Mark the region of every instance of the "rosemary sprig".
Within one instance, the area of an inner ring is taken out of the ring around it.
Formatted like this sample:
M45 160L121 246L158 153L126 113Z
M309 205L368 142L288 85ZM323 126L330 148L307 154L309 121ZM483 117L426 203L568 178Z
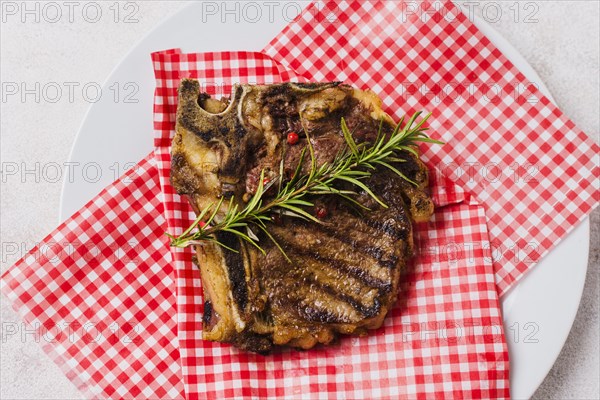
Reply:
M356 143L343 117L341 121L341 127L347 146L338 153L333 161L318 166L310 138L307 134L307 147L302 151L299 162L291 179L283 181L283 164L280 169L278 178L264 184L264 170L261 174L255 194L242 209L232 196L222 218L219 218L219 212L223 206L224 198L202 210L192 225L177 237L166 233L171 239L171 246L184 247L197 244L214 243L230 250L235 251L217 240L215 234L219 232L230 232L264 253L255 230L261 230L275 244L287 259L287 255L268 230L268 224L275 213L318 223L323 223L318 218L306 211L304 207L314 207L314 203L307 198L313 195L338 195L360 207L367 208L355 200L356 191L336 188L335 183L346 182L364 191L383 207L388 206L375 195L363 181L367 178L379 167L387 168L407 181L414 183L392 164L405 161L399 157L399 151L407 151L419 156L414 147L420 142L444 144L428 137L423 126L431 114L427 114L420 121L416 122L421 113L417 112L404 124L403 117L390 135L384 135L380 126L376 140L372 143ZM310 172L306 175L301 174L303 164L307 151L311 159ZM265 193L276 183L278 188L276 195L269 199L264 198Z

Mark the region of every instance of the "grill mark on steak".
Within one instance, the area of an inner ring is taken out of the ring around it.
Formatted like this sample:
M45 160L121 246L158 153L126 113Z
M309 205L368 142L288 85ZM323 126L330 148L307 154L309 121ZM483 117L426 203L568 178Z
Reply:
M248 289L246 283L246 276L242 253L242 251L239 240L235 234L223 231L215 232L216 239L224 245L234 250L235 251L223 251L224 259L226 265L234 299L240 309L244 310L248 302Z
M306 306L303 308L298 308L302 310L301 312L306 319L311 322L326 323L346 323L351 322L346 319L343 319L336 315L330 310L326 310L318 309L314 307L310 306Z
M212 315L212 303L209 301L205 301L204 304L203 318L202 320L204 324L208 324L210 322Z
M405 230L398 229L393 226L390 221L385 220L383 221L369 218L365 218L364 221L367 225L379 231L380 232L388 235L395 239L402 240L406 240L407 238L408 232Z
M375 297L373 306L369 307L363 305L352 298L337 291L332 287L317 281L312 282L312 284L321 291L335 299L350 306L364 318L370 318L378 314L381 308L381 303ZM351 323L352 320L336 312L336 307L329 306L328 308L322 308L315 305L306 305L299 301L296 306L300 315L304 314L309 321L316 322L339 323Z
M333 226L327 225L322 225L320 229L338 240L351 246L356 249L361 251L367 254L377 261L380 266L391 269L396 268L399 258L393 254L387 252L380 247L372 245L363 239L357 239L345 232L342 233ZM388 234L387 232L378 229L377 231L383 233ZM397 239L397 235L389 235L395 239ZM363 234L367 232L359 232Z
M261 270L261 280L265 282L265 288L270 297L273 308L273 314L278 316L279 325L292 325L302 323L303 310L308 307L317 308L323 312L327 310L330 317L339 316L336 320L340 323L348 323L351 319L364 318L377 312L378 306L376 298L392 291L385 283L364 279L367 275L367 271L358 272L356 277L346 272L349 266L336 260L324 260L315 253L305 252L298 252L293 249L289 248L285 251L292 259L292 264L286 264L279 250L268 249L265 263ZM355 269L360 269L361 265L349 267Z
M307 82L300 82L298 83L294 83L294 85L300 88L312 90L321 88L324 84L323 83ZM344 83L340 81L333 81L326 84L331 87L335 87L340 85Z
M279 302L278 306L281 309L287 308L287 311L297 318L301 316L305 310L310 309L315 310L311 313L315 316L320 316L327 315L329 320L333 322L333 317L337 323L348 323L361 318L369 318L374 316L380 311L381 305L377 297L373 297L371 306L366 305L351 296L340 291L333 286L325 283L313 277L308 276L303 279L303 284L299 293L294 296L295 300L286 302ZM289 324L293 324L298 323L294 317L285 321ZM347 313L351 309L354 313ZM349 315L354 317L348 318Z
M264 355L268 354L272 347L272 343L269 336L255 333L248 329L245 329L240 335L235 337L231 342L236 345L239 349L255 352Z
M392 287L391 283L374 277L368 273L368 271L358 266L348 264L334 258L325 257L321 255L298 249L295 249L295 254L299 257L307 256L318 262L324 266L328 266L336 269L360 281L366 286L378 289L381 294L385 294L390 292Z
M360 269L360 266L352 266L335 259L329 259L321 257L318 254L309 252L301 252L293 255L296 265L302 266L302 273L299 277L303 283L307 279L310 281L318 282L329 286L336 285L340 294L354 298L357 302L361 299L367 302L372 302L375 295L387 289L385 284L378 284L375 279L370 279L367 269ZM349 271L354 270L355 275ZM375 281L375 285L371 284Z
M338 291L334 287L319 281L313 278L311 283L312 283L321 290L326 293L337 299L350 305L357 311L361 313L364 317L368 318L372 317L378 313L380 309L380 304L376 297L373 300L373 305L370 307L366 306L350 296Z
M307 251L297 251L288 247L287 255L292 258L292 264L280 264L282 256L269 248L266 265L262 269L262 277L272 288L289 279L294 279L300 285L310 278L314 278L326 283L336 284L339 290L347 294L368 299L372 297L374 290L381 291L387 290L386 283L369 276L367 271L357 266L352 266L334 259L326 259L313 252Z
M334 259L348 265L354 265L361 264L370 266L369 271L375 276L381 279L388 279L390 267L384 265L380 265L380 261L363 251L364 249L348 244L328 234L315 224L308 226L299 224L291 228L283 229L279 227L275 227L271 230L275 237L283 241L284 245L284 249L290 248L297 252L301 251L310 252L314 251L319 257L330 259Z
M320 319L315 320L314 318L322 318L324 315L328 321L336 323L354 323L363 319L363 314L349 303L340 299L338 293L330 293L323 291L320 284L311 283L302 286L294 296L287 298L287 302L279 302L275 308L277 312L281 325L285 326L304 325L308 322L319 322Z

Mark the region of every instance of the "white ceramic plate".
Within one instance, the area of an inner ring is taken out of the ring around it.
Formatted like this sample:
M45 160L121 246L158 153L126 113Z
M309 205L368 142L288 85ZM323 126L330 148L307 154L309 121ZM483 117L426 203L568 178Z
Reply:
M124 169L133 165L152 150L153 93L155 85L150 57L150 52L172 48L180 48L185 52L201 52L223 50L260 50L288 23L281 14L275 13L276 20L270 22L260 23L243 22L227 25L226 30L217 15L202 21L202 3L192 3L161 24L138 44L115 69L104 86L103 93L112 93L110 89L116 83L125 90L116 103L113 96L107 95L90 107L73 146L70 161L85 165L92 162L97 163L90 171L95 171L99 166L102 172L101 178L79 179L64 182L60 210L60 221L64 220L120 175ZM589 245L589 221L581 224L529 273L502 301L505 326L511 361L511 390L513 398L524 399L532 395L553 365L568 335L579 305L586 274ZM549 92L533 69L511 45L489 25L477 19L476 24L501 51L533 82L537 83L543 92L551 98ZM138 103L123 103L125 94L132 94L137 86L140 90L132 96ZM245 38L241 49L240 37Z

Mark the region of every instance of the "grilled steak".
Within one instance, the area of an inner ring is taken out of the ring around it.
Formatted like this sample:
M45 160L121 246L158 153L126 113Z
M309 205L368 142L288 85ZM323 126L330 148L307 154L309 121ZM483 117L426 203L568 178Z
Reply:
M368 207L370 211L359 211L338 197L327 196L311 199L320 207L324 225L288 217L278 218L268 229L290 258L291 264L268 238L259 236L265 255L230 233L219 232L216 239L239 252L234 252L210 243L196 247L204 293L203 338L207 340L229 342L240 348L257 352L267 352L275 345L287 345L307 349L319 343L328 344L339 334L365 334L368 329L378 328L397 298L400 275L413 251L411 220L426 221L432 213L434 207L427 193L428 173L418 156L406 152L395 166L418 185L412 184L389 171L376 171L365 183L390 207L382 208L366 193L359 193L357 200ZM183 80L180 87L176 131L172 146L171 182L178 193L187 196L196 212L216 202L220 197L233 198L241 207L256 189L262 170L268 180L278 178L282 157L285 177L296 169L309 133L318 164L332 161L345 144L339 123L343 116L357 142L374 141L380 128L388 135L395 128L392 119L381 110L381 101L375 94L338 83L307 84L239 85L234 87L232 98L217 100L199 92L199 84L194 80ZM299 134L298 144L290 145L285 139L291 131ZM310 170L308 158L302 167L304 173ZM224 205L217 215L222 216L227 211Z

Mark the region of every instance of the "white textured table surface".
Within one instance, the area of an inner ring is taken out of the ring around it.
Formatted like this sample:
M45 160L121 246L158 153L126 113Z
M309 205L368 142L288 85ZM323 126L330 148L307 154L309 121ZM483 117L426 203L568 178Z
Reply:
M160 21L180 8L181 2L152 1L144 2L96 2L102 13L96 23L95 5L89 2L55 3L57 7L40 2L3 1L1 31L1 79L2 85L1 120L1 160L4 166L15 163L34 169L37 163L66 163L78 128L90 104L80 90L86 84L101 84L131 47ZM563 111L598 142L600 98L599 70L600 4L597 0L583 1L479 1L463 2L479 16L488 21L516 47L540 75ZM533 397L537 399L600 399L599 316L600 212L592 214L592 234L588 273L581 304L572 331L555 365ZM33 175L2 176L1 213L2 272L20 258L5 245L15 243L29 248L57 225L61 181L38 179ZM0 370L0 399L75 399L83 397L41 350L31 335L22 340L20 335L7 335L2 331ZM36 83L40 82L40 100L34 94L6 96L13 86L25 83L30 90ZM10 307L4 300L1 305L2 327L21 323ZM47 83L57 83L64 92L57 100L55 92L42 90ZM68 86L71 81L78 84L70 99ZM138 22L124 23L128 14ZM23 7L33 10L30 14L24 13Z

